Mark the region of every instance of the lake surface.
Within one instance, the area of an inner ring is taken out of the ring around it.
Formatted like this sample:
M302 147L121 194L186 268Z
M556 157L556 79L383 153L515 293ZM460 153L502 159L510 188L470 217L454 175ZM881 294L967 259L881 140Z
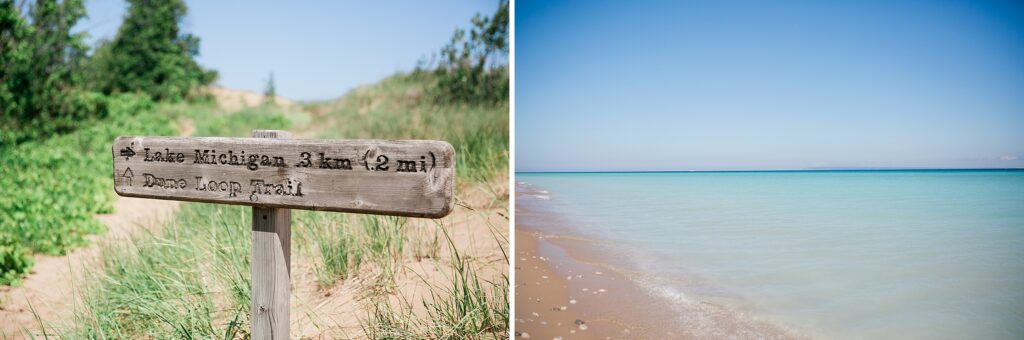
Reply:
M606 255L607 264L635 274L635 281L656 297L681 304L707 302L724 305L736 312L777 322L816 338L967 338L1018 339L1024 336L1024 170L928 170L924 171L797 171L733 172L517 174L517 183L540 192L516 198L570 222L549 226L549 232L588 238ZM693 320L694 315L679 315L680 320Z

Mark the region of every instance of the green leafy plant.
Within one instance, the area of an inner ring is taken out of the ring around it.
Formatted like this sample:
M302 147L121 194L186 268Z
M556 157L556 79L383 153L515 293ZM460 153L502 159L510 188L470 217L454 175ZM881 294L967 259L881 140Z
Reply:
M27 251L16 242L10 235L0 234L0 283L16 285L21 281L22 276L26 274L34 262L28 255Z

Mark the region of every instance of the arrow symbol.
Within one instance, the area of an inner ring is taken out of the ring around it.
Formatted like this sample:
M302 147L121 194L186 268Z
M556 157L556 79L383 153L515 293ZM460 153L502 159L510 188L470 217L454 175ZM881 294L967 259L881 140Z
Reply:
M122 175L121 177L126 178L127 182L128 182L128 186L131 186L131 182L132 178L134 175L132 171L129 166L126 170Z
M134 147L134 143L131 143L131 146L125 148L120 150L120 155L125 157L127 162L127 160L131 157L135 155L137 155L136 154L132 148L133 145Z

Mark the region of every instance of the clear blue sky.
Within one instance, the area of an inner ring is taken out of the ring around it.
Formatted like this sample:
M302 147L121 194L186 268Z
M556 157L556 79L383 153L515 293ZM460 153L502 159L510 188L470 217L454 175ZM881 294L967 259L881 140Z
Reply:
M560 2L520 0L515 6L516 171L630 170L803 169L813 167L1024 167L1024 6L1015 2L957 1L699 1L582 1Z
M181 28L201 38L199 62L204 66L220 71L219 84L226 87L262 92L270 72L274 71L278 94L289 98L303 100L336 98L357 86L375 82L398 71L411 71L421 57L437 51L449 40L456 27L467 28L474 13L492 15L497 7L497 0L427 2L411 0L395 1L216 1L186 1L189 11ZM89 16L76 27L91 34L90 42L115 36L127 6L125 1L105 0L85 0Z

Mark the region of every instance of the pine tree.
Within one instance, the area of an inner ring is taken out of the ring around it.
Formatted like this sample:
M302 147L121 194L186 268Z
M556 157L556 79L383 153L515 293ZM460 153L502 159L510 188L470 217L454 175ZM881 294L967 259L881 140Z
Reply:
M264 94L264 102L272 104L275 103L276 93L275 83L274 76L273 72L271 72L265 87Z
M104 93L133 92L145 93L158 100L179 100L187 97L192 88L211 83L216 76L215 72L202 69L194 59L199 53L199 38L180 32L179 24L188 10L182 0L129 0L129 7L123 23L114 39L103 44L94 55L93 86Z

